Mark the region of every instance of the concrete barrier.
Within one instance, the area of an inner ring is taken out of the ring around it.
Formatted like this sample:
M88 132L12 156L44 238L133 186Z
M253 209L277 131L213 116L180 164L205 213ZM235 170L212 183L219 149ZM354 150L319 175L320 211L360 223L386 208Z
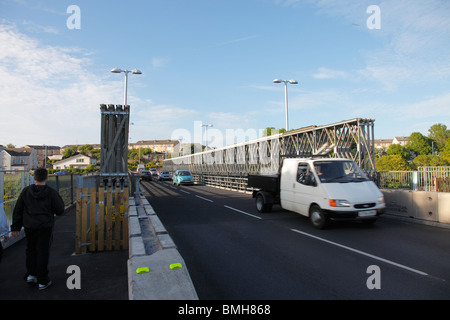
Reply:
M140 196L137 202L135 198L130 198L129 203L129 244L128 278L129 300L198 300L197 293L191 279L186 265L183 259L179 253L174 242L157 216L155 212L144 196ZM148 272L137 273L138 268L148 268ZM175 264L182 267L171 268Z
M382 191L385 197L386 207L387 213L404 217L446 224L450 223L450 194L448 193L421 191L395 190L384 189Z

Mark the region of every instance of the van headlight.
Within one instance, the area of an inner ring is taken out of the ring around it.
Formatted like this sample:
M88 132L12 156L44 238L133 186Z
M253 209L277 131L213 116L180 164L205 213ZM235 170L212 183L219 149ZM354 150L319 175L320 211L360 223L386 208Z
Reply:
M329 202L330 206L333 207L350 207L350 203L346 200L338 199L330 199Z
M378 205L382 205L385 204L384 196L382 196L378 198L377 203Z

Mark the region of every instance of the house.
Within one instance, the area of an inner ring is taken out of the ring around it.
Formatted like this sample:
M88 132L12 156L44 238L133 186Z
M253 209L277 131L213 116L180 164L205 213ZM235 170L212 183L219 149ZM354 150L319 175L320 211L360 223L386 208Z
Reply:
M38 167L37 162L37 154L35 149L27 148L5 148L0 151L0 170L22 170L26 171L35 169Z
M129 149L149 148L153 150L154 153L159 152L167 154L173 153L174 151L178 151L177 148L179 148L179 141L177 140L142 140L135 143L130 143L129 145Z
M375 148L380 149L387 150L390 146L392 144L399 144L404 147L408 142L409 141L409 137L396 137L393 139L375 139L374 142Z
M382 149L387 150L392 143L393 140L391 139L375 139L374 142L375 148L380 149Z
M92 157L82 154L78 154L73 156L54 163L53 164L53 169L64 169L75 168L84 169L89 165L94 165L98 164L96 158Z
M23 147L26 148L31 148L36 150L37 156L37 166L40 167L44 167L46 163L46 159L53 155L59 155L60 153L60 147L58 146L37 145L27 145Z
M409 141L409 137L395 137L392 142L392 144L400 144L401 146L405 146Z

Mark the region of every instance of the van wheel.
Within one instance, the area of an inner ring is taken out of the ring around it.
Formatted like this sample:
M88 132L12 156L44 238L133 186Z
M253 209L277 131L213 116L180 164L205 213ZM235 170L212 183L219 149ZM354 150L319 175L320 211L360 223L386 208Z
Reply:
M313 205L310 210L310 220L313 226L318 229L322 229L326 227L328 221L325 215L318 205Z
M260 194L259 193L256 197L256 207L258 211L258 212L262 213L266 212L270 212L272 208L272 204L266 204L264 201L264 197Z

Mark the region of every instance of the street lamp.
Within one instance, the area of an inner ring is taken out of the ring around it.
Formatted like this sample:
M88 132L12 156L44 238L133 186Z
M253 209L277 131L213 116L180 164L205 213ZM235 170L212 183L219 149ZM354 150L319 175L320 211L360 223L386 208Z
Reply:
M298 82L297 81L293 79L289 80L282 80L277 78L273 80L273 83L282 83L282 81L285 85L285 103L286 121L286 131L289 131L288 122L288 102L287 87L287 83L294 84L298 84Z
M204 124L204 125L202 124L201 126L206 128L205 131L205 143L206 143L205 147L205 151L207 151L208 146L207 131L208 127L213 127L213 125L211 124Z
M137 74L142 74L142 72L136 68L130 71L128 70L122 70L116 67L111 70L112 73L125 73L124 90L124 108L127 104L127 89L128 77L128 73Z

